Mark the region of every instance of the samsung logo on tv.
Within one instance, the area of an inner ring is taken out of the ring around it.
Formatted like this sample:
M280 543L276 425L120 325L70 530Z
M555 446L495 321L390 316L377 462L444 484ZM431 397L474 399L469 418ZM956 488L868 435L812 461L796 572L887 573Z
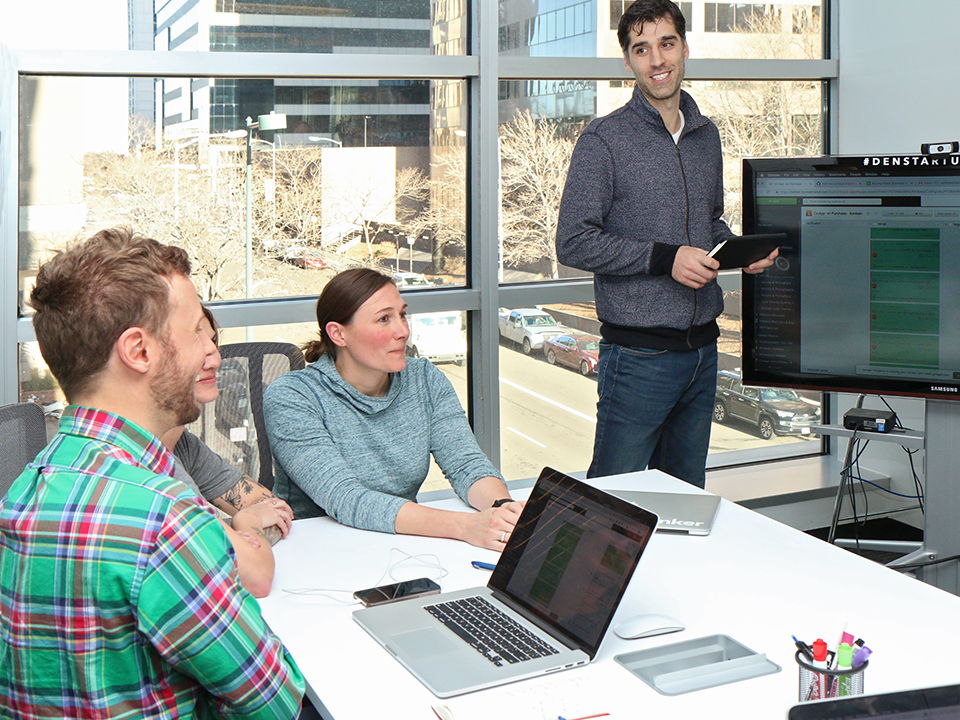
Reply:
M863 167L876 167L880 166L893 167L921 167L926 166L933 167L960 166L960 155L940 156L934 156L925 155L921 156L887 157L863 157Z
M931 391L935 392L958 393L959 389L954 387L938 386L931 386Z

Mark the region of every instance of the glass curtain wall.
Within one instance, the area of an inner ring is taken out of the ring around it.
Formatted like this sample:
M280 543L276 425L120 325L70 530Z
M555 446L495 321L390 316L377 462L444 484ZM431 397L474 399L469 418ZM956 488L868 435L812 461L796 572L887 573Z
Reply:
M615 29L629 0L610 0L599 3L564 1L529 3L502 0L499 44L502 60L498 94L502 277L504 282L532 286L523 307L501 308L501 431L503 467L530 474L549 460L584 469L589 464L595 427L596 380L595 359L600 325L592 301L547 302L537 299L544 283L561 283L587 274L558 264L552 239L568 161L579 133L589 122L627 103L633 91L633 78L624 67ZM823 111L826 83L811 70L825 57L821 2L798 4L682 2L690 53L685 88L720 129L725 160L725 219L735 233L740 231L740 159L751 155L820 154L824 149ZM739 272L722 276L726 302L721 327L718 385L709 465L717 466L752 457L791 456L821 451L821 441L808 428L820 419L820 394L743 387L740 383ZM810 77L793 80L751 79L749 75L711 79L710 72L738 65L761 74L794 59L810 66ZM542 344L529 345L513 326L513 315L534 310L547 314L556 327L544 331ZM581 67L596 67L595 74L562 75L563 69L548 66L550 56L582 57Z
M592 448L596 395L594 346L597 329L590 277L556 262L552 237L569 154L584 124L624 103L633 89L615 38L621 0L501 0L498 4L459 0L336 0L314 3L171 0L167 3L116 5L126 19L125 51L84 47L80 27L71 36L77 47L67 56L37 38L3 38L17 53L19 164L18 224L2 221L6 254L17 259L17 300L3 311L16 318L17 377L2 388L6 401L33 400L49 406L61 398L33 342L27 299L39 262L71 238L121 223L186 248L194 262L196 287L226 328L225 341L280 339L301 344L311 333L316 295L331 276L345 267L372 266L394 276L414 314L408 352L432 358L454 383L484 449L510 480L535 476L547 462L568 471L585 470ZM821 152L825 86L837 71L822 51L827 8L821 4L715 3L681 2L688 19L688 89L721 130L725 150L728 222L739 230L739 159L747 155ZM725 417L714 433L711 462L809 451L805 435L772 432L758 420ZM728 276L722 368L735 384L739 366L737 276ZM511 332L510 313L530 308L556 330L538 340Z

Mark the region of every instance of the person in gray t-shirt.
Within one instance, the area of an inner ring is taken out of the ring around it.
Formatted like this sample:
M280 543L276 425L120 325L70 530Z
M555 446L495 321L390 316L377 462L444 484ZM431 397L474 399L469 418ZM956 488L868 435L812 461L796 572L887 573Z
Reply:
M211 503L235 487L245 475L242 471L229 463L222 457L213 451L195 435L188 430L184 429L180 438L172 449L177 461L174 477L189 486L199 495ZM220 518L229 523L232 515L222 510L214 504Z
M241 584L257 597L264 597L269 593L274 573L274 560L271 546L288 533L294 515L288 504L238 469L233 467L182 426L177 426L160 438L167 447L172 449L177 460L174 476L195 490L199 496L209 503L222 521L227 535L234 547ZM220 355L217 351L208 355L195 383L195 395L199 403L213 402L217 396L216 374L220 364ZM217 344L217 329L212 314L204 307L205 329Z

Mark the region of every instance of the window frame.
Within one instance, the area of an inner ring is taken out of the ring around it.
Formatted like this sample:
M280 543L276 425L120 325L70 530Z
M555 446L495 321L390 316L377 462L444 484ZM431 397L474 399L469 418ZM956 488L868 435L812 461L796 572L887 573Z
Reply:
M0 138L5 146L0 158L6 188L18 188L19 159L16 151L19 74L121 77L244 78L356 78L447 79L465 80L468 97L468 150L469 164L467 216L469 242L465 286L406 293L411 312L466 311L468 319L468 413L480 446L498 467L501 453L498 366L498 308L593 301L593 288L591 279L560 280L504 285L498 283L498 222L497 153L485 151L496 147L498 130L498 90L500 81L575 80L624 81L625 75L621 58L525 57L499 55L498 3L475 0L470 3L469 54L458 56L418 55L249 53L192 53L124 51L22 51L6 55L8 70L0 80L8 104L0 103ZM839 63L830 50L836 47L836 3L823 0L824 60L693 59L686 62L688 80L811 80L827 82L823 112L824 153L836 144L829 118ZM269 298L217 303L218 318L226 328L274 324L279 313L292 322L312 322L315 317L315 296L288 298ZM0 349L0 402L18 401L18 344L35 340L31 319L17 316L17 293L7 292L0 303L5 341ZM3 244L0 271L6 287L17 287L19 194L10 191L0 198L0 240ZM739 289L739 277L721 276L723 290Z

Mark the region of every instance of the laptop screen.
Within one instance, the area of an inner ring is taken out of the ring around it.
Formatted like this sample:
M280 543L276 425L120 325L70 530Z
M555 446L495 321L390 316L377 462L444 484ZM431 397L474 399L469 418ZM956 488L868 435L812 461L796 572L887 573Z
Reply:
M528 611L548 625L568 636L593 658L642 554L657 525L657 515L549 468L545 468L531 494L521 516L488 584L490 588Z

